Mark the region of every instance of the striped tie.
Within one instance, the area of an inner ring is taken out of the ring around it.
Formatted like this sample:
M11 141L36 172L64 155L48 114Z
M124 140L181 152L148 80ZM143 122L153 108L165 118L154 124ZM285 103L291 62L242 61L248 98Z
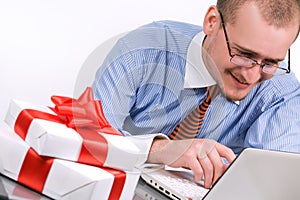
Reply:
M197 137L204 118L204 116L211 102L219 93L219 88L216 84L212 86L206 88L206 94L207 96L203 103L202 103L181 121L176 127L170 135L170 139L176 139L174 140L193 138Z

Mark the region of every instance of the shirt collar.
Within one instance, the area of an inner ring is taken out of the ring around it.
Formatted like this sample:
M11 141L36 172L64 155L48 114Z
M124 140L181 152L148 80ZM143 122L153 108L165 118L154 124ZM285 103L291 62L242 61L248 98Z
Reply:
M201 31L193 38L188 48L186 63L186 70L184 80L184 88L201 88L210 86L216 84L216 82L210 74L207 69L203 61L202 54L202 45L205 38L205 35L203 31ZM234 101L232 102L238 105L239 105L241 101Z
M188 48L187 56L186 61L186 70L184 80L184 87L187 88L201 88L209 86L216 84L216 81L215 81L207 70L202 58L202 44L204 40L205 36L204 32L202 31L201 31L193 38Z

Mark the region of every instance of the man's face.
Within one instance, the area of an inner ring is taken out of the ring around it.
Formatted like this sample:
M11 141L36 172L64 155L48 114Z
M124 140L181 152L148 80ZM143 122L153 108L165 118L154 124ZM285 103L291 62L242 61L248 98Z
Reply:
M277 28L271 25L268 25L261 17L258 9L254 3L244 5L239 13L235 24L225 23L227 34L232 55L237 54L241 56L253 59L259 63L272 62L277 62L284 59L289 48L295 39L298 29L297 25L284 28ZM219 26L214 34L208 35L207 40L208 40L204 47L208 53L204 58L210 72L221 86L226 97L231 100L241 100L249 93L252 88L261 82L272 77L273 76L262 72L262 68L259 64L249 68L241 67L230 62L230 57L227 46L225 36L223 31ZM217 68L215 70L213 66Z

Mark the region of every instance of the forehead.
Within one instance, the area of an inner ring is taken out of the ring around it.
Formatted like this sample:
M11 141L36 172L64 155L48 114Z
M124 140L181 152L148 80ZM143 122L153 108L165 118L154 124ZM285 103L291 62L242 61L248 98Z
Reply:
M234 24L227 23L226 26L229 36L231 43L236 44L240 46L250 50L262 56L270 58L284 58L288 49L289 49L294 40L296 36L298 31L299 25L290 26L279 28L269 24L265 21L261 15L259 10L255 3L248 3L243 5L241 9L237 12L237 16L236 20Z

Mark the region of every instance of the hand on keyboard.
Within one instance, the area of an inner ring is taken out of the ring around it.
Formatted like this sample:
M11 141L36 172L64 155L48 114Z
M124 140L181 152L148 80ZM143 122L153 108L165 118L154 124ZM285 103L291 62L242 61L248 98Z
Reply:
M194 181L200 181L203 175L205 177L204 182L204 188L210 188L215 181L221 176L227 167L228 166L221 161L223 156L228 162L232 162L235 158L235 155L232 150L225 146L212 140L206 139L188 139L186 140L155 140L151 148L148 158L148 162L153 163L162 163L168 165L172 167L182 167L187 168L192 170L194 174Z

